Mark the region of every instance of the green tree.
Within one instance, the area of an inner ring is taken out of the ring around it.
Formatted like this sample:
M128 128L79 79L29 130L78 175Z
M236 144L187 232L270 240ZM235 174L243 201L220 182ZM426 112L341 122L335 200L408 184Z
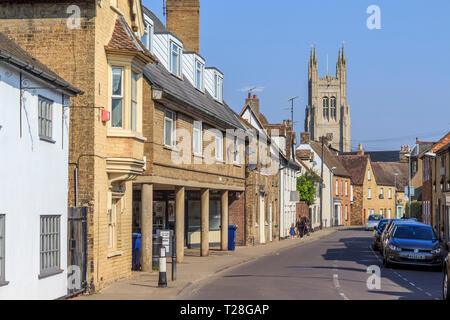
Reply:
M297 191L299 191L300 201L305 201L308 205L312 205L315 201L316 191L316 184L320 181L320 177L316 173L307 171L305 173L297 178Z

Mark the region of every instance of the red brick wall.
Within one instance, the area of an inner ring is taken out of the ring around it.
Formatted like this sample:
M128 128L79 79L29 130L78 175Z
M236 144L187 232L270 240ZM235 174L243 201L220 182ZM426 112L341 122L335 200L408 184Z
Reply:
M245 246L245 192L229 192L229 225L235 225L238 227L236 231L236 246ZM237 194L240 194L239 198L237 198Z
M309 218L309 207L307 203L303 201L301 201L296 203L296 219L298 220L302 217L304 216L308 218Z

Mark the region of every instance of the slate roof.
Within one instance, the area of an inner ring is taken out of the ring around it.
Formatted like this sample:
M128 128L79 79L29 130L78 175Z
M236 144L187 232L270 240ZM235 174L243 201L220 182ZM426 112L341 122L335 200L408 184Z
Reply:
M44 64L24 50L18 45L4 34L0 32L0 61L5 60L9 63L34 75L44 80L54 84L56 86L69 92L73 95L82 94L83 92L79 89L73 86L67 82L50 69Z
M370 157L371 161L376 162L396 162L400 161L399 151L364 151L365 155L370 155ZM343 152L345 153L340 153L340 155L357 155L357 152Z
M217 101L206 91L203 93L198 90L186 79L181 79L173 75L160 63L149 63L144 69L144 74L149 81L154 85L156 85L162 89L167 93L189 104L199 110L209 115L224 121L234 128L244 129L244 128L233 112L225 102L222 104Z
M152 60L156 60L154 56L148 51L141 41L137 39L133 31L129 27L124 18L121 16L116 19L114 30L109 43L105 47L106 49L110 49L130 51L135 51L140 53L152 59Z
M335 167L337 168L333 171L334 175L344 177L351 177L350 173L343 165L338 159L336 155L332 152L325 146L324 147L324 158L323 160L327 167L331 169L331 168ZM309 143L313 150L317 153L319 157L321 157L322 151L322 144L318 142L314 141L310 141Z
M365 174L366 169L369 157L370 156L364 155L338 155L337 158L351 175L352 184L357 185L363 185Z
M376 181L378 185L391 186L395 186L395 180L394 173L399 173L396 180L397 190L404 190L404 187L408 185L409 176L408 175L408 163L392 162L372 162L371 164Z

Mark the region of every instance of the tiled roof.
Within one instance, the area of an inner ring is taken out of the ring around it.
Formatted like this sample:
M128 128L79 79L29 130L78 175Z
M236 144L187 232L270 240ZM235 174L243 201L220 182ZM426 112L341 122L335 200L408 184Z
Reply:
M370 157L371 161L378 162L398 162L400 159L399 151L364 151L365 155L370 155ZM343 155L357 155L357 152L345 152L339 154Z
M104 48L110 49L130 51L134 51L139 52L152 59L152 60L156 60L155 58L136 37L122 16L121 16L116 19L114 30L109 43Z
M327 167L331 169L331 168L335 167L336 168L333 172L335 176L351 177L351 176L350 172L346 169L338 159L336 155L327 148L329 147L324 146L324 158L323 160ZM318 142L314 141L310 141L310 143L309 143L313 150L317 153L320 158L321 156L322 148L322 144Z
M366 169L369 157L366 155L339 155L337 158L343 165L351 175L352 184L359 185L363 185L365 174Z
M23 49L13 41L9 39L6 35L0 32L0 58L4 59L11 64L33 74L38 77L52 83L58 87L66 90L74 94L80 94L83 92L67 82L50 69L44 64L42 63Z
M225 102L222 104L215 100L207 91L201 92L198 90L185 78L181 79L173 75L160 63L149 63L144 69L144 74L151 83L163 89L162 90L178 99L184 101L199 110L209 115L217 118L225 122L230 125L230 128L244 128L233 112Z
M392 162L372 162L371 164L376 181L378 185L389 186L395 186L395 173L399 174L396 179L397 188L401 191L404 187L408 185L408 163Z
M437 152L447 146L450 142L450 132L449 131L441 140L437 143L430 149L434 152Z

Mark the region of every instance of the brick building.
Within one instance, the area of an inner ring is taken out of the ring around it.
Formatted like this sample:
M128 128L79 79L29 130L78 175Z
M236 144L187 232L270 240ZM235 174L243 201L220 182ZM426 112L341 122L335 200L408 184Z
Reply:
M132 180L144 171L144 141L142 123L143 69L146 64L156 62L154 58L135 37L144 35L144 24L140 0L90 1L83 0L65 1L39 1L2 2L0 29L31 53L77 87L84 91L84 95L71 99L71 108L69 152L69 206L83 206L88 208L87 247L87 271L90 290L96 291L108 283L131 275ZM74 167L78 168L77 189L74 180ZM105 111L110 111L111 121L102 121L107 119Z
M153 12L143 7L146 33L142 40L158 60L158 64L148 64L144 70L143 97L143 133L146 138L144 155L146 159L145 173L134 181L133 222L134 232L142 232L142 270L151 270L152 244L152 235L159 229L175 230L177 238L177 260L183 261L185 247L200 247L202 256L208 256L210 246L219 246L223 251L228 249L228 227L230 223L237 224L239 229L243 228L245 179L244 145L238 133L245 129L223 99L223 74L216 68L209 68L198 50L200 40L197 32L191 33L186 31L199 29L199 1L168 1L166 5L168 29ZM243 242L242 236L238 235L238 245ZM191 44L187 49L184 43Z

